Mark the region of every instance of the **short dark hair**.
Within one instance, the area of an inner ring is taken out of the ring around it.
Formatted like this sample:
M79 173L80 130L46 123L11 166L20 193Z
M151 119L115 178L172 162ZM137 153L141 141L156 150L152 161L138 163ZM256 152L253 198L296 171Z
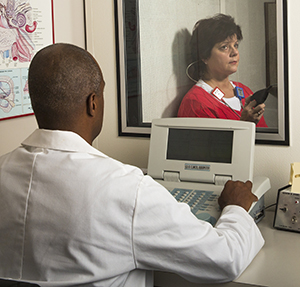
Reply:
M30 65L28 78L29 92L33 109L35 113L38 123L39 119L55 122L68 120L72 121L81 107L85 102L90 93L99 91L101 82L103 81L101 71L99 66L91 54L85 50L74 45L61 43L48 46L37 53L34 57Z
M203 59L207 59L210 57L212 48L217 44L225 40L229 37L236 35L238 40L242 40L242 32L240 26L235 23L234 18L228 15L222 14L218 14L212 17L199 20L194 26L192 35L191 40L191 48L192 62L195 62L194 67L194 71L192 77L197 80L202 78L206 70L206 67L202 60Z

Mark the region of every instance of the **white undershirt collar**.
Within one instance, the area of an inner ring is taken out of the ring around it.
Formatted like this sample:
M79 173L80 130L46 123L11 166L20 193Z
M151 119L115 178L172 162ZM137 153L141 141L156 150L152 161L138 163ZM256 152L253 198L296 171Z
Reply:
M236 97L235 96L230 98L225 98L224 96L223 100L233 109L239 111L241 110L241 105L240 100ZM210 93L212 93L213 89L212 87L201 79L195 84L200 87L210 94L212 96L214 96ZM234 89L236 86L231 80L230 82ZM220 102L224 104L221 100Z

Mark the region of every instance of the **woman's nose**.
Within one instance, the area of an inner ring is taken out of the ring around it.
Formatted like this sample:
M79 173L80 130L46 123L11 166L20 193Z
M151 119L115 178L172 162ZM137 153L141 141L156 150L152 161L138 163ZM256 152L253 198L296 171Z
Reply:
M230 50L230 56L236 56L239 52L238 53L238 48L233 46L232 46Z

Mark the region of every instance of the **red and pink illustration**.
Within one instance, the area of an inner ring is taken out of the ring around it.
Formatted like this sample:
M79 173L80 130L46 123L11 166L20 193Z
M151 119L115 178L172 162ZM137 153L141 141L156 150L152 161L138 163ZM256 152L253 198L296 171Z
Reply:
M17 61L21 63L26 62L30 62L34 54L35 45L32 40L31 34L36 30L37 26L37 21L34 21L32 17L32 8L30 4L29 0L0 0L0 52L4 60L8 60Z

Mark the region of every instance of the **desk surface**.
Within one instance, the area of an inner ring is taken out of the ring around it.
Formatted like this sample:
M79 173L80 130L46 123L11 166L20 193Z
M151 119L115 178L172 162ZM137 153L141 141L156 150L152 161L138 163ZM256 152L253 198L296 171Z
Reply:
M233 287L256 286L281 287L285 286L288 287L300 286L300 274L298 265L300 261L300 234L291 232L277 230L273 228L274 211L267 211L266 215L258 225L266 242L262 249L241 276L233 282L225 284L211 285L206 285L211 287L216 286ZM155 272L155 286L168 287L187 287L206 286L197 284L190 283L178 276L173 274L160 272Z

